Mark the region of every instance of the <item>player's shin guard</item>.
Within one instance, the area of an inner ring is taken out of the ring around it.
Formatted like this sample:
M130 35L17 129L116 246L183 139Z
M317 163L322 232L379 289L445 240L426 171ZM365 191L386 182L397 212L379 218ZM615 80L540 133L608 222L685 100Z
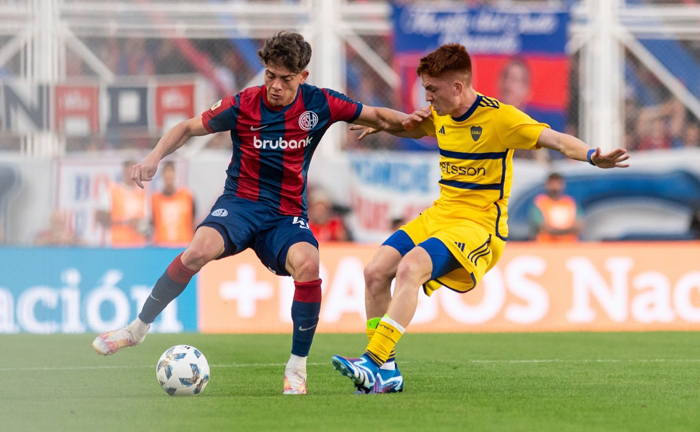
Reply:
M305 282L295 282L295 292L292 307L293 333L292 354L303 357L308 356L318 322L322 297L321 292L321 279Z
M381 320L380 316L367 320L367 324L366 333L370 342L374 335L378 325ZM381 365L381 369L388 370L393 370L396 368L395 363L395 358L396 354L393 348L390 353L389 357L385 363Z
M181 260L182 252L171 263L155 285L151 293L147 299L139 315L139 319L147 324L151 324L169 303L182 293L196 272L185 267Z
M391 355L397 343L405 330L401 325L396 322L386 314L379 323L365 353L373 362L380 366L387 362Z

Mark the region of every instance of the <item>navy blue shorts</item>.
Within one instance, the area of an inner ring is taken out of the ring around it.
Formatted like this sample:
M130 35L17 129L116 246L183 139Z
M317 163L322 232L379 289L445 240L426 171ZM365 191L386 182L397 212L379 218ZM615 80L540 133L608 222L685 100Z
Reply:
M224 194L218 198L210 213L199 226L207 226L215 229L220 233L224 240L225 251L218 259L237 254L248 248L252 248L262 263L272 272L281 276L290 276L285 267L287 252L292 245L299 242L308 242L318 249L318 243L308 225L308 221L305 217L281 215L273 208L268 205L252 201L229 194Z
M440 240L432 237L418 244L427 251L431 258L433 266L431 277L431 281L449 273L456 269L461 267L460 263ZM394 248L403 256L415 247L413 240L402 230L398 230L387 239L383 244Z

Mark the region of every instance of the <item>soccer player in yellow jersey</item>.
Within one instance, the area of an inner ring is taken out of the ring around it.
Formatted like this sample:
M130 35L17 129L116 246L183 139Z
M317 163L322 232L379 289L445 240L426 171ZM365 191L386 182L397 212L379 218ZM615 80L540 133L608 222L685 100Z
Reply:
M458 44L445 44L421 59L417 68L430 106L410 114L403 122L404 131L394 133L402 137L419 138L429 135L437 138L440 155L440 195L433 205L392 235L379 249L365 271L366 290L367 332L370 341L363 356L358 359L334 356L332 362L335 368L354 382L360 393L384 393L402 391L403 378L393 362L395 346L415 314L420 286L428 296L443 285L462 294L474 288L483 277L499 260L508 236L507 205L512 183L512 158L514 149L537 149L544 147L556 150L571 159L587 162L601 168L627 167L628 154L622 148L603 155L600 148L592 149L575 137L551 130L548 125L536 121L514 107L476 92L471 86L471 60L465 48ZM391 281L396 278L393 298L390 289ZM377 130L366 129L359 138Z

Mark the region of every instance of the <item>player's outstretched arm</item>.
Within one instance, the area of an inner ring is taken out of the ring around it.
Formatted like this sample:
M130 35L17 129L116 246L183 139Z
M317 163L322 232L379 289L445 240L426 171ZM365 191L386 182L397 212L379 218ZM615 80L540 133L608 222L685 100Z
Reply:
M364 105L360 114L357 119L353 122L354 124L373 128L379 131L390 132L388 133L403 131L402 121L408 116L405 113L387 108L381 107L376 107Z
M555 150L560 152L568 158L581 161L587 161L600 168L622 168L629 167L629 163L625 163L630 156L625 149L618 148L608 153L603 154L600 148L592 149L587 146L584 142L573 136L555 131L550 129L544 129L538 139L538 144L543 147Z
M200 116L178 123L166 132L154 148L144 159L140 164L133 165L131 178L139 187L144 188L142 181L151 181L157 170L157 166L161 159L175 151L187 142L188 139L193 136L200 136L210 134L205 128L202 122L202 117Z
M407 114L386 108L380 107L363 106L362 112L351 127L351 130L363 130L358 139L361 140L367 135L383 131L399 137L419 139L427 135L425 131L420 127L420 123L430 118L429 109L427 117L424 115L424 109L416 111L412 114ZM423 113L418 116L419 111Z

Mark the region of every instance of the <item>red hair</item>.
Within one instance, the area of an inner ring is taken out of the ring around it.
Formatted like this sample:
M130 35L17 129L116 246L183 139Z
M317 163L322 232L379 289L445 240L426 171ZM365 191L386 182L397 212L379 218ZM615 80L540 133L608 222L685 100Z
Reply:
M417 69L417 73L419 76L426 74L432 77L438 77L449 72L453 72L471 75L472 70L470 57L464 46L454 43L443 45L424 57L420 59Z

